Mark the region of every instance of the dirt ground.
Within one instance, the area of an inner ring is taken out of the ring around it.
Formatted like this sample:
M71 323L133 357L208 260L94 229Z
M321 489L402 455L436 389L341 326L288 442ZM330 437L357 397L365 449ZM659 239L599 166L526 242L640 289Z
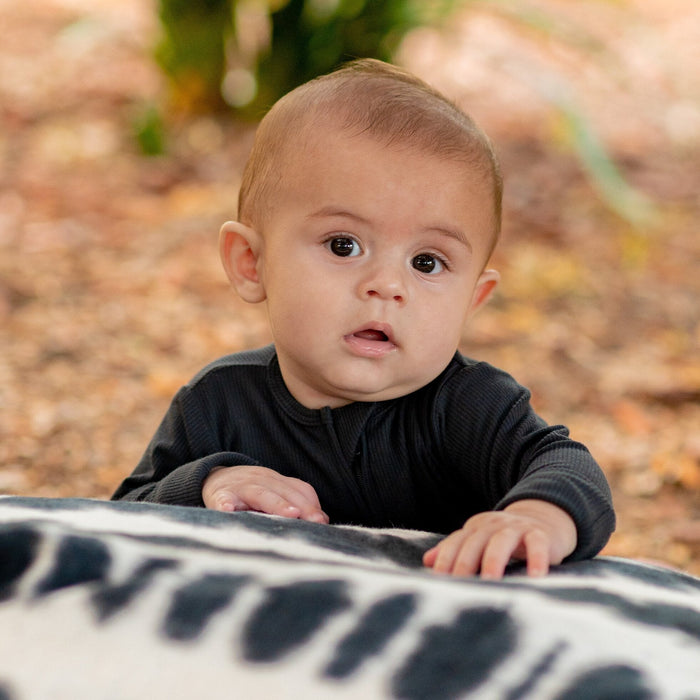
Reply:
M504 278L498 295L465 332L462 351L505 368L532 389L535 406L546 419L567 424L598 458L613 486L620 526L604 553L657 561L700 575L700 318L698 311L700 240L697 232L700 210L700 6L692 0L569 3L542 0L526 4L554 21L547 36L526 22L467 7L439 31L422 29L408 38L398 59L465 105L494 139L506 176L504 237L493 262ZM176 389L212 358L269 342L264 309L239 302L228 288L217 258L217 233L222 222L235 216L235 197L253 128L228 117L171 117L167 155L152 159L138 154L132 124L149 104L162 100L165 83L148 56L157 29L152 0L0 0L0 421L0 494L106 498L136 463ZM582 116L606 146L637 195L618 192L612 203L630 201L624 217L607 205L577 154L569 114Z

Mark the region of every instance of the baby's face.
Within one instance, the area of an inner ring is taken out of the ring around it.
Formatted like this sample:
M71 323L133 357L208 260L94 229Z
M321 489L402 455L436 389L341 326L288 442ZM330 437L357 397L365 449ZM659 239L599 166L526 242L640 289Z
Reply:
M355 401L381 401L410 393L431 381L447 366L457 348L466 318L498 280L495 271L482 272L493 227L492 198L488 185L461 164L411 149L383 146L370 137L321 130L311 147L300 149L287 166L262 232L264 243L258 268L267 298L269 316L283 377L294 398L309 408L336 407Z

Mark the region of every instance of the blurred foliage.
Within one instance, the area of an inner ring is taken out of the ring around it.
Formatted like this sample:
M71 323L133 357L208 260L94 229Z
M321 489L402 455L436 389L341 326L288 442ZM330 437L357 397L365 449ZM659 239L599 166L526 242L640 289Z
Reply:
M186 111L211 111L225 106L221 92L222 79L226 71L226 46L232 31L232 6L236 0L160 0L158 4L160 24L163 30L163 36L156 49L155 56L158 63L170 80L172 97L176 107Z
M141 153L148 156L156 156L161 155L165 152L166 148L165 144L166 138L165 128L161 113L154 104L149 104L140 110L135 116L132 121L132 129Z
M228 106L243 115L257 118L281 96L303 82L334 69L352 58L371 57L389 61L405 34L413 28L437 22L450 15L458 0L287 0L159 0L159 16L163 34L156 52L156 59L170 80L174 106L191 112L216 110Z
M257 89L252 101L241 106L249 115L258 116L281 96L298 85L334 69L344 62L354 58L369 57L390 61L403 38L411 29L440 20L450 14L455 4L454 0L427 3L420 0L289 0L281 3L269 15L269 44L262 47L249 67ZM245 23L245 3L238 2L238 20ZM235 93L228 95L231 102L238 107L237 97ZM236 36L240 38L243 32L237 31Z
M654 224L658 213L655 204L641 192L629 184L612 159L589 122L571 100L554 102L562 121L564 134L601 198L609 208L634 227L645 228ZM643 247L643 239L640 239L636 248Z

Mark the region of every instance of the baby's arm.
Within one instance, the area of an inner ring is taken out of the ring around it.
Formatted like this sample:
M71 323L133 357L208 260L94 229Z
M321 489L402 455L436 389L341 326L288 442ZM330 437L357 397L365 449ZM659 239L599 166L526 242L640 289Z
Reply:
M223 511L230 511L250 510L321 523L329 523L329 517L322 511L318 497L313 487L306 482L295 478L284 476L273 470L258 466L234 466L215 469L205 479L202 490L202 498L207 508Z
M469 519L461 529L456 531L425 553L423 563L438 573L449 573L459 576L473 575L481 572L482 578L497 579L501 578L511 558L527 561L527 573L532 576L541 576L547 573L550 565L557 565L577 547L577 532L573 519L561 508L545 501L529 499L514 502L501 511L491 511L477 514Z

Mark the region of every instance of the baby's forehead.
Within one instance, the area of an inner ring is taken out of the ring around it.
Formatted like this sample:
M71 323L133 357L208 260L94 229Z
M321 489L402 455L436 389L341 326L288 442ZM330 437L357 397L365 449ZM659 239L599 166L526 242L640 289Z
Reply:
M295 138L282 145L278 163L280 177L303 178L307 167L320 162L328 163L336 159L355 158L359 167L373 168L377 161L400 152L419 161L427 158L443 164L456 177L472 183L481 182L491 191L493 187L493 176L485 158L476 157L473 153L456 149L447 152L424 138L415 138L410 135L400 134L392 135L367 129L361 130L347 126L340 121L327 115L319 120L311 120L302 128L298 130ZM354 142L358 147L356 153Z

